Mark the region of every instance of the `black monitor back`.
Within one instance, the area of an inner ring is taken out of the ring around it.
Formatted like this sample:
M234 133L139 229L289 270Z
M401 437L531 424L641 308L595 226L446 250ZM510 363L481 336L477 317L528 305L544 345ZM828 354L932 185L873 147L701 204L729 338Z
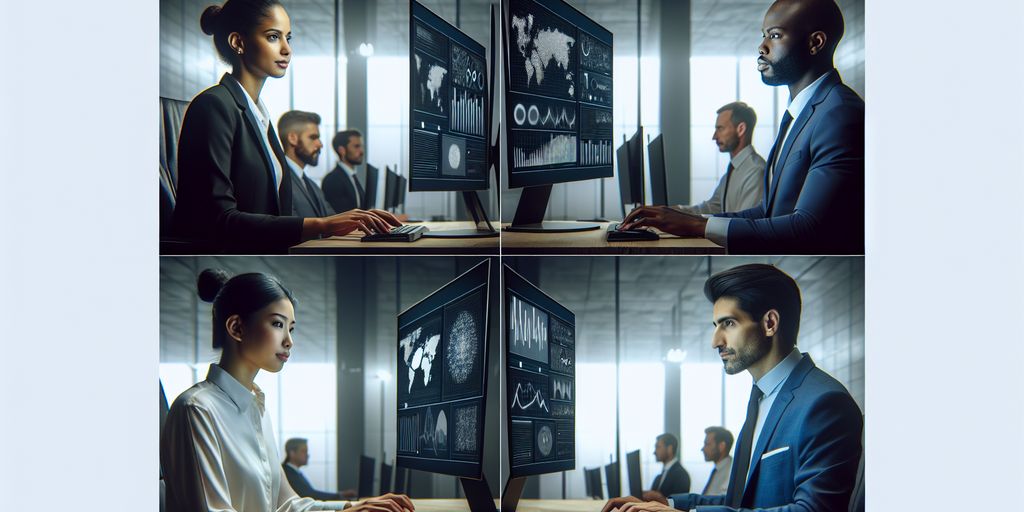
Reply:
M384 206L385 209L392 209L397 207L399 180L399 175L390 169L390 167L385 167Z
M360 498L370 497L374 495L373 491L373 487L375 464L375 458L360 455L358 486L358 494Z
M488 188L490 116L486 52L483 46L418 2L411 0L410 5L410 167L411 191L459 191L484 190Z
M592 468L585 469L586 481L588 489L588 497L599 499L604 499L604 495L602 486L601 469L600 467L596 467L591 469Z
M397 464L401 467L476 479L482 476L483 437L487 371L483 369L487 360L489 260L485 260L398 315L397 380Z
M620 471L618 462L614 462L605 466L605 471L609 498L621 497Z
M627 475L630 495L638 498L642 498L643 489L643 485L641 473L641 468L640 451L636 450L626 454Z
M509 187L514 188L609 177L613 176L612 161L612 130L613 126L612 77L613 34L563 0L507 0L502 2L502 52L503 84L506 95L503 132L506 138ZM551 34L554 47L551 55L542 57L537 45L539 33Z
M575 469L575 314L505 265L505 346L507 366L507 411L510 473L513 478Z
M649 166L651 189L651 204L656 205L668 205L667 175L666 177L663 135L660 134L648 144Z
M382 495L393 492L392 485L392 481L393 467L390 465L382 462L381 466L379 495Z
M364 196L361 204L364 206L361 208L367 210L377 208L376 201L379 176L379 169L368 163L367 166L366 179L364 185Z

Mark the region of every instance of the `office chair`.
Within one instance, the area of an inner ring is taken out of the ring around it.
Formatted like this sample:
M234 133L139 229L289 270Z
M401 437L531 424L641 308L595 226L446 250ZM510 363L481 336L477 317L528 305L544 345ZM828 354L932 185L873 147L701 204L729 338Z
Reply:
M159 386L160 390L160 423L159 421L160 434L162 437L162 432L169 410L168 402L162 384L162 379ZM165 512L166 508L166 488L165 483L162 477L162 466L160 469L159 492L159 512Z

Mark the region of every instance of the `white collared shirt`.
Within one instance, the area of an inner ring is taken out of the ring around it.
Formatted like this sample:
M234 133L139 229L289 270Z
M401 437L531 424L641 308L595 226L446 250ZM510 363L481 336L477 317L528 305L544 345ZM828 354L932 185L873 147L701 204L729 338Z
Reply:
M728 485L733 460L731 456L727 455L715 464L715 469L708 486L706 495L725 495L728 490Z
M343 161L339 159L338 164L345 173L349 180L353 188L354 194L355 196L356 208L362 208L363 199L359 193L359 189L356 185L356 173L355 169L349 166Z
M753 467L754 450L757 444L767 416L783 385L802 359L804 357L795 346L788 355L773 368L759 379L755 384L763 394L759 401L757 421L756 421L750 453L751 460L748 469L747 479L749 479L750 471Z
M288 165L293 172L302 180L302 186L306 186L304 180L305 180L306 176L303 166L291 159L291 157L286 155L285 160Z
M276 185L279 192L283 177L283 170L279 161L274 151L268 135L271 121L270 115L264 103L261 99L256 104L237 80L232 75L228 74L226 76L232 79L228 82L235 84L241 91L248 104L249 110L253 112L260 125L260 129L261 137L267 152L270 157L272 167L275 175Z
M293 512L343 509L346 502L323 502L297 496L285 478L270 419L266 412L264 394L254 383L251 391L218 365L211 365L206 380L193 386L181 394L170 408L161 437L161 466L167 487L168 510L266 511Z
M768 186L771 187L775 165L785 144L786 139L789 135L789 129L806 107L824 80L833 70L829 70L806 87L790 100L787 110L793 120L786 128L785 133L781 133L777 138L778 147L772 156L773 160L768 168ZM705 237L728 250L728 230L731 219L723 217L709 217L705 230Z

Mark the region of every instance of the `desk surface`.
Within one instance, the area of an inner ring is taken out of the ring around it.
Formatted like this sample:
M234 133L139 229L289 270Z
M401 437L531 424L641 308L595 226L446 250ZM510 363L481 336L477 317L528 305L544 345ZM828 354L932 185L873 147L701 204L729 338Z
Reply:
M659 241L608 242L606 238L608 223L602 223L599 229L579 232L561 233L531 233L502 231L501 238L502 254L530 254L537 255L558 254L562 255L571 254L587 255L598 254L616 255L629 254L725 254L724 248L704 238L684 238L662 233Z
M603 506L605 502L591 499L575 500L539 500L523 499L518 502L517 512L599 512ZM413 502L416 508L416 512L470 512L468 502L463 499L414 499ZM496 506L499 500L495 500Z
M290 254L320 254L385 255L402 254L414 255L425 254L440 254L449 255L454 254L497 255L499 250L499 237L477 238L421 238L413 242L361 242L362 234L356 234L308 241L290 248ZM471 222L422 222L430 231L438 231L456 229L472 229L476 226Z

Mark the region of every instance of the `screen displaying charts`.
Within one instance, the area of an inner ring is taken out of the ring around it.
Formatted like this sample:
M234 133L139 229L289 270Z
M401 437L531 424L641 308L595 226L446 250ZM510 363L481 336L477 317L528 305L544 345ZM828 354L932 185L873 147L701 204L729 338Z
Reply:
M400 315L397 351L397 451L399 463L405 467L461 476L479 475L482 451L487 327L486 319L488 263L484 262Z
M509 182L512 187L571 181L611 176L613 158L612 131L612 34L561 0L510 0L507 4L504 23L507 63L505 71Z
M487 68L484 47L476 42L414 0L411 4L410 49L410 128L411 132L410 149L411 173L410 190L473 190L486 189L488 185L487 166L488 105Z
M506 266L506 302L507 396L510 462L513 477L567 470L575 467L575 338L574 315Z

